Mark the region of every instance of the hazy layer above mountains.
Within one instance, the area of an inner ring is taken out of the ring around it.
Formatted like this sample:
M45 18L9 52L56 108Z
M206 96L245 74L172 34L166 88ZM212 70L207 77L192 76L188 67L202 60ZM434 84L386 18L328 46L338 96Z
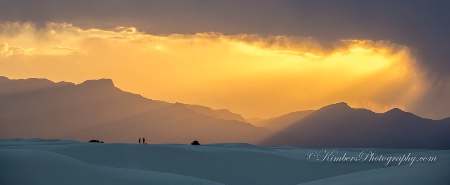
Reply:
M145 136L147 143L189 143L193 140L198 140L203 143L242 142L265 145L290 145L304 147L340 147L391 148L419 148L446 149L450 148L450 118L439 120L425 119L398 109L393 109L385 113L377 113L364 109L354 109L343 103L326 106L316 111L303 111L295 112L274 118L247 123L243 117L227 110L215 110L204 106L179 103L172 104L167 102L148 99L136 94L125 92L115 87L110 79L89 80L77 85L72 83L64 82L55 83L45 79L11 80L5 77L0 77L0 138L38 138L72 139L83 141L94 139L102 140L106 142L123 142L134 143Z
M258 120L253 122L249 122L257 126L264 127L274 131L279 131L288 127L294 123L302 119L315 111L311 110L307 110L309 111L301 111L289 113L284 115L273 118L260 120Z

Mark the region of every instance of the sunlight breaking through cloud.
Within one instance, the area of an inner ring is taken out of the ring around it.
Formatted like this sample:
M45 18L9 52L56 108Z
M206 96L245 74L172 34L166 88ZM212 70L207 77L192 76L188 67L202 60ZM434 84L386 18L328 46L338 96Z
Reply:
M118 87L150 98L178 102L201 104L218 108L228 108L245 116L269 117L293 111L318 108L331 103L346 101L352 106L369 108L376 111L385 111L393 107L408 109L424 92L426 81L407 47L384 41L358 40L346 39L334 44L334 47L325 47L310 37L239 35L224 35L220 33L213 33L154 35L142 32L133 27L117 27L111 30L104 30L95 28L83 29L67 23L50 23L44 28L38 28L30 23L14 23L0 24L0 74L13 78L42 77L57 81L70 81L78 83L87 79L100 78L112 78Z

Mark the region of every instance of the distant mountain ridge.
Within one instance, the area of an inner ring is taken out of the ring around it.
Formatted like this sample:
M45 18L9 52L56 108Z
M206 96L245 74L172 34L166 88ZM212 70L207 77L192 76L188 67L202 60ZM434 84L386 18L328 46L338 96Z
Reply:
M205 143L242 142L265 145L291 145L301 147L381 148L446 149L450 149L450 118L439 120L434 120L423 118L396 108L383 113L375 113L366 109L355 109L350 107L345 103L332 104L315 111L300 111L261 121L255 126L248 123L238 114L233 113L225 109L215 110L204 106L179 103L174 104L162 101L152 100L133 93L125 92L114 86L113 80L108 79L88 80L80 84L65 82L56 83L46 79L31 79L11 80L5 77L0 77L0 138L30 138L59 139L73 139L83 141L94 139L102 140L106 142L123 142L136 143L140 137L145 137L148 143L190 143L193 139Z
M375 113L366 109L354 109L350 107L345 103L339 103L323 107L288 127L263 140L260 144L267 145L290 145L304 147L332 147L355 148L403 148L450 149L450 124L449 119L437 120L425 119L408 112L405 112L397 108L388 111L384 113Z
M229 120L233 120L243 122L247 122L241 115L234 113L226 109L224 109L214 110L210 108L205 106L197 105L185 104L177 102L176 104L178 104L184 106L189 109L197 113L213 117L219 119Z
M305 111L301 111L293 112L280 116L268 119L257 121L259 122L251 123L257 126L264 127L270 129L274 131L279 131L288 127L292 124L302 119L310 114L314 112L314 110L309 110Z
M214 116L215 110L209 109L205 112L193 110L190 105L171 104L167 102L148 99L136 94L125 92L117 88L110 79L88 80L78 85L66 82L55 83L45 79L10 80L3 76L0 80L0 138L11 138L16 137L29 138L34 137L64 139L75 139L83 141L97 139L109 142L137 142L139 137L146 137L148 143L188 143L196 139L203 143L230 142L247 142L252 143L269 133L266 129L258 128L244 122L233 120L237 115L230 112L222 115L222 110Z

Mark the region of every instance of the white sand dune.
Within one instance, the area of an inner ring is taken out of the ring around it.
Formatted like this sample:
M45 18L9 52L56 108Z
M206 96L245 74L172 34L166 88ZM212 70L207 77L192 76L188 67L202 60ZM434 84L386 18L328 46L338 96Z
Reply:
M12 149L10 150L1 150L0 155L2 170L1 184L63 184L67 185L94 184L107 184L111 185L130 184L174 184L219 184L214 182L196 178L181 175L166 173L151 171L122 168L109 167L84 163L69 157L56 153L36 150L22 149Z
M420 163L409 166L404 165L400 166L392 165L385 167L383 163L371 162L311 162L307 160L307 153L312 150L287 146L273 147L262 147L246 144L217 144L196 146L171 144L171 145L108 144L96 143L85 143L67 140L14 139L10 140L0 140L0 185L81 184L235 184L256 185L272 184L276 185L291 184L393 184L450 184L450 150L417 150L373 149L380 153L398 154L411 152L415 155L426 156L436 156L438 161L430 163ZM328 149L347 153L351 155L358 153L362 149Z
M439 185L446 185L450 184L450 152L442 150L443 151L423 152L415 152L414 155L427 156L438 156L438 162L430 163L419 163L409 166L394 166L383 168L364 171L341 175L333 177L321 179L319 180L305 183L301 183L301 185L325 185L329 184L338 185L362 185L360 184L369 185L392 184L424 185L428 184Z

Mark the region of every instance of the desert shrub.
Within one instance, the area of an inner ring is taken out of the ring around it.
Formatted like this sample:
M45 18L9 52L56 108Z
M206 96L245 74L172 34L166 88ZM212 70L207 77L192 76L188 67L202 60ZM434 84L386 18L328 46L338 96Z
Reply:
M89 142L103 143L105 143L103 141L95 140L90 140Z

